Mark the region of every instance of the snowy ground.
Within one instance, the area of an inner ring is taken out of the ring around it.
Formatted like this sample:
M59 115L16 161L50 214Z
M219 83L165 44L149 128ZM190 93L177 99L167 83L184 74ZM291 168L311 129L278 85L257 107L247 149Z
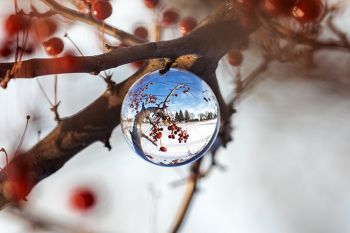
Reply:
M212 120L204 121L198 122L194 122L180 123L177 125L188 132L189 137L186 143L179 143L177 139L169 139L168 136L170 132L167 130L167 126L161 125L159 126L164 128L163 135L160 142L158 142L156 146L144 137L141 138L141 143L144 153L151 156L146 157L156 163L162 162L167 164L174 160L179 162L183 162L190 159L195 156L198 157L204 154L201 153L211 140L215 133L217 126L217 119ZM124 123L123 131L132 145L130 132L132 129L133 123L129 121ZM150 133L151 125L146 123L142 124L142 130L147 136ZM163 152L159 150L159 146L163 146L167 148L167 152Z

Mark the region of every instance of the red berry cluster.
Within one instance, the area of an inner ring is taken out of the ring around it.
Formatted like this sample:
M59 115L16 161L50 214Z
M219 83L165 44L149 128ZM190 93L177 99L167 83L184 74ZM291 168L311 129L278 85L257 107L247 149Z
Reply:
M292 17L298 21L302 23L313 22L317 22L321 17L324 11L324 5L322 0L237 0L241 3L244 4L248 7L253 7L258 6L262 11L271 16L278 16L282 15Z
M153 141L156 142L160 139L162 138L162 134L163 128L158 126L155 124L154 124L151 129L150 137L152 137Z
M138 114L139 110L138 110L139 108L141 103L150 104L155 104L158 98L152 95L147 94L143 94L139 96L135 96L135 98L131 104L130 103L130 108L134 108Z
M145 93L144 92L150 87L148 86L154 84L152 83L148 83L148 84L139 89L135 92L131 94L132 103L128 106L131 108L137 111L138 113L139 109L139 108L142 103L147 104L156 104L157 100L157 97L153 95Z
M186 144L189 136L189 134L184 130L180 127L175 124L177 123L172 123L169 127L168 125L168 130L171 132L168 137L170 139L174 139L176 138L175 134L176 136L177 134L179 143L182 143L183 140Z

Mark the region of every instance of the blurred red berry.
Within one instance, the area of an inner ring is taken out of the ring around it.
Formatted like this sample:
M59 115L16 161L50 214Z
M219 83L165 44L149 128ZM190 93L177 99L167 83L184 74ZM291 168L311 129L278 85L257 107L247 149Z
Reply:
M299 21L304 23L307 22L314 21L318 21L321 17L322 14L324 10L324 6L321 0L299 0L294 6L292 10L292 16Z
M64 47L64 43L63 42L60 38L56 37L54 37L50 39L44 42L43 41L43 45L48 55L53 56L55 56L59 54L63 51Z
M144 0L144 3L147 8L152 9L156 8L158 6L159 2L159 0Z
M92 209L96 204L96 198L95 194L91 189L83 187L78 189L73 192L70 198L70 203L72 208L79 211L87 211Z
M165 26L169 26L175 24L179 21L180 17L178 11L174 9L168 9L164 11L162 15L162 22Z
M160 148L161 153L162 152L166 152L167 150L167 148L163 146L161 147Z
M241 52L236 50L231 50L228 54L228 60L229 64L233 66L237 66L241 65L241 64L243 60L243 56Z
M197 20L195 18L189 17L185 17L187 18L182 19L179 24L179 28L182 35L185 35L192 31L197 25Z
M110 2L106 0L96 0L92 2L91 8L92 12L92 16L97 20L99 20L101 21L106 19L111 16L113 10Z
M133 34L141 38L146 39L148 38L148 32L147 28L146 28L143 26L139 26L135 28Z
M8 35L11 36L25 29L28 25L28 20L24 15L20 14L14 14L16 15L11 15L7 18L5 20L5 30Z
M10 56L12 53L13 52L11 48L8 44L3 45L0 49L0 56L5 58Z
M24 200L34 185L33 172L32 161L29 161L29 159L24 159L23 161L19 160L15 162L10 163L7 167L6 172L7 176L7 180L4 185L3 190L4 194L7 198L17 202L17 201Z

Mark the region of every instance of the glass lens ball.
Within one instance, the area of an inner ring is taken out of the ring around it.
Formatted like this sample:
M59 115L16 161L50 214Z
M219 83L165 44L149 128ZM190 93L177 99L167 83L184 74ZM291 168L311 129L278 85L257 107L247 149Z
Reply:
M121 123L122 131L126 139L136 153L144 159L154 164L164 166L176 166L185 164L195 160L201 157L209 150L217 135L220 123L219 105L213 92L209 86L202 80L194 74L185 70L172 68L162 76L158 70L147 74L135 83L129 90L123 102L121 113Z

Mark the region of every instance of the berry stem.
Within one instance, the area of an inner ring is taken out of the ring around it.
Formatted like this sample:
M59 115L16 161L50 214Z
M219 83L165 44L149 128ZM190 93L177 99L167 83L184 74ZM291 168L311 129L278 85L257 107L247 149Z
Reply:
M65 33L64 36L65 37L68 39L77 50L80 54L82 56L84 56L83 52L82 52L78 46L72 39L68 34L69 33Z

